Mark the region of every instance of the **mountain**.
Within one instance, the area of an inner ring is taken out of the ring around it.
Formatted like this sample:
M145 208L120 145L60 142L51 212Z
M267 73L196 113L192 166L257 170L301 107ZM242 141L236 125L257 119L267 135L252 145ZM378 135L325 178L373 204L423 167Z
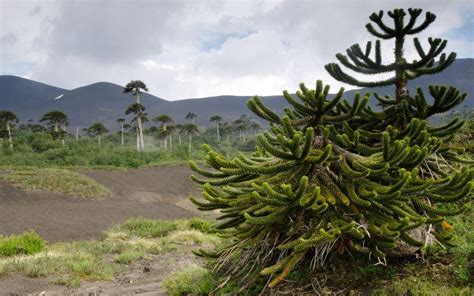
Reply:
M122 86L106 82L100 82L70 90L63 89L34 81L14 76L0 76L0 110L9 110L15 112L24 123L30 119L38 121L44 113L53 110L59 110L65 112L69 117L71 130L77 126L86 127L97 121L103 122L109 129L117 129L116 119L124 116L124 111L128 105L135 102L131 95L122 93ZM243 114L252 115L245 105L250 96L221 96L168 101L150 94L143 94L140 101L145 105L150 119L160 114L168 114L177 122L182 122L189 111L198 114L197 125L208 125L210 116L218 114L228 121L234 120ZM427 92L428 84L444 84L457 86L462 92L470 94L458 108L466 106L470 109L474 108L474 100L470 97L474 95L474 59L458 59L444 72L434 75L421 77L410 84L410 93L414 93L414 86L421 86ZM281 95L263 97L263 101L273 109L281 111L288 104ZM369 90L385 94L394 94L393 86ZM357 91L364 93L367 89L346 91L345 96L350 100ZM375 105L376 101L372 99L370 104ZM296 91L296 87L288 91Z

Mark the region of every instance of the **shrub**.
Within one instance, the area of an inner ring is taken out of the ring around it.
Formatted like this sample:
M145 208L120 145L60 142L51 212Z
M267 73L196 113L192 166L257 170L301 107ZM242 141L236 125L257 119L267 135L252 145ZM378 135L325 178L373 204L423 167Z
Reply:
M14 235L6 237L0 237L0 256L12 256L26 254L34 254L39 252L43 250L46 243L34 230L29 230L20 235Z
M144 253L136 252L124 252L124 253L117 255L114 260L117 263L124 264L128 264L135 260L143 258L145 256Z
M215 281L214 277L210 271L201 267L197 266L191 266L182 271L174 273L163 281L163 285L168 293L174 296L189 295L209 295L215 287Z
M131 219L120 225L120 227L128 232L132 235L145 238L154 237L160 237L165 236L170 232L178 229L178 222L174 221L151 220L143 218L134 218L136 219Z

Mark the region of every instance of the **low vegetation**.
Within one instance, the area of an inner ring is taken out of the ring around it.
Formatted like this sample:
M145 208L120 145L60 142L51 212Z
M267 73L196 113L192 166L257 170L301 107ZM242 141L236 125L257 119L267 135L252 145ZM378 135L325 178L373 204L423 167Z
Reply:
M125 222L107 231L102 240L79 241L47 245L35 232L28 232L19 236L0 238L0 277L13 272L18 272L30 277L53 277L55 284L71 287L77 287L85 280L90 281L111 280L133 262L139 260L151 260L154 256L158 256L172 252L184 252L185 245L191 242L197 247L215 247L219 244L221 239L205 233L196 236L197 230L191 225L204 225L208 228L212 227L210 222L201 219L177 220L172 222L137 218ZM184 238L187 232L191 232L193 236L189 239ZM181 237L181 240L174 240L175 237Z
M120 145L121 138L119 134L103 135L101 141L102 146L98 147L97 138L79 138L78 141L70 137L65 138L65 144L53 138L51 134L43 133L35 133L17 129L13 141L14 149L10 149L8 142L4 141L5 146L0 151L0 165L5 166L19 166L63 168L68 167L97 168L101 169L134 168L173 163L183 163L189 160L199 160L204 158L205 154L200 148L189 151L188 143L174 143L173 148L164 149L151 132L144 135L148 143L144 150L138 153L132 144L135 139L133 134L127 133L124 137L125 145ZM214 138L215 129L211 129L193 140L193 147L199 147L204 143L208 143L215 147L222 153L226 155L233 155L241 151L252 151L255 146L254 138L250 137L244 141L232 138L230 142L222 141L218 143Z
M207 295L215 289L216 285L216 280L213 274L207 269L200 266L195 265L187 268L181 271L175 273L163 281L163 288L164 286L169 294L178 296L183 295Z
M65 169L44 169L28 167L21 168L11 168L2 172L0 175L0 179L17 185L22 188L27 189L38 189L80 196L90 198L97 198L110 196L111 192L108 188L104 186L92 179L87 177L82 174Z
M52 283L73 288L80 287L83 281L111 281L129 265L139 260L156 260L156 256L167 256L172 253L179 257L184 252L200 249L209 250L222 247L226 240L216 235L213 222L198 218L169 221L164 221L135 218L109 229L102 240L80 241L47 245L35 232L29 231L21 235L0 238L0 276L5 276L13 272L18 272L30 277L52 277ZM367 259L347 252L343 257L331 255L326 266L311 273L304 272L304 269L294 269L273 293L329 293L389 295L473 295L474 235L471 230L474 220L474 211L465 217L452 221L456 228L454 240L458 247L447 250L435 245L429 248L426 255L401 259L390 259L387 266L368 264ZM222 283L228 279L226 275L212 268L215 259L208 259L207 263L201 265L198 260L194 265L170 274L161 284L170 295L207 295L212 292L222 296L228 293L242 293L240 284L232 283L222 287ZM247 291L249 295L258 294L267 283L259 280L252 288ZM238 256L232 260L239 260Z
M309 273L303 268L293 270L279 287L266 292L276 294L300 293L306 295L315 294L319 295L339 293L351 295L371 294L376 295L472 295L474 278L474 234L471 230L474 223L474 210L463 218L458 217L452 221L456 228L453 240L457 243L455 248L445 249L437 244L429 247L425 255L418 254L411 257L388 259L387 266L370 264L367 258L359 256L355 253L348 253L343 256L335 255L330 255L325 266ZM215 259L209 259L208 267L193 266L173 274L164 281L163 285L171 295L207 295L212 292L218 295L225 295L229 293L242 294L241 285L232 283L222 286L229 279L227 275L213 269ZM257 295L269 283L262 278L247 290L248 295ZM230 260L240 260L239 254Z
M0 256L9 257L19 255L29 255L37 253L43 250L45 246L45 242L33 229L28 231L23 233L23 234L4 237L0 236Z

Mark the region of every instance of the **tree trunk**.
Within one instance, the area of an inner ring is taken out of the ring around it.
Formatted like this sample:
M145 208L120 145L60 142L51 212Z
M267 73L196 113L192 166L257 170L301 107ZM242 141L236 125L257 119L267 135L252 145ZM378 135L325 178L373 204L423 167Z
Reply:
M191 152L192 148L192 135L190 132L189 137L189 142L188 151Z
M13 149L12 136L10 125L8 121L6 121L6 126L8 138L9 146L10 149Z
M137 151L140 151L140 143L139 134L138 125L136 128L136 147Z
M167 143L166 128L166 124L164 124L163 126L163 130L165 135L164 141L163 139L164 145L164 149L167 150Z
M124 131L123 122L121 125L121 146L125 145L124 144Z
M98 146L100 149L101 145L101 136L99 133L98 138Z
M76 143L78 141L79 137L79 126L77 126L76 129Z
M219 143L220 140L220 133L219 128L219 124L218 121L216 125L217 131L217 139Z
M64 136L65 135L61 134L61 138L62 146L65 146L65 141ZM62 126L62 131L65 131L65 125Z
M172 149L172 136L170 133L169 138L169 145L171 151Z
M139 132L139 144L142 151L144 148L144 144L143 131L142 127L141 114L138 114L137 120Z
M179 145L182 145L182 142L181 133L179 133L178 136Z
M137 135L138 133L138 147L139 145L138 151L143 150L144 148L143 128L142 125L141 115L139 112L137 115L137 120L138 130ZM140 98L138 93L137 92L136 97L137 103L140 104Z

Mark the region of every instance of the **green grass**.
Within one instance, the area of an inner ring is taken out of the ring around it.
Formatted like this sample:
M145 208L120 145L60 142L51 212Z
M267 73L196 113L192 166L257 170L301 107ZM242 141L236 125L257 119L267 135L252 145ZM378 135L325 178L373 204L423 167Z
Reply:
M141 259L147 260L148 256L155 256L164 255L171 252L184 253L183 247L191 241L196 247L207 248L214 247L221 242L219 238L215 237L208 233L201 233L191 227L198 227L212 229L211 222L201 219L191 219L170 221L150 220L142 218L136 218L125 222L110 229L104 234L104 238L100 240L76 241L45 245L44 241L34 232L27 232L23 235L0 238L0 251L4 248L10 257L0 257L0 277L16 272L32 277L53 277L55 284L78 288L83 280L96 281L101 280L110 281L126 268L128 264ZM31 242L42 242L41 249ZM190 238L186 237L188 231Z
M198 266L190 266L184 270L174 273L169 277L164 280L162 284L170 295L176 296L187 295L208 295L214 290L217 285L216 279L212 273L208 270L202 267Z
M123 223L112 229L114 232L122 233L128 237L135 236L145 238L163 237L174 231L183 230L196 230L205 233L213 233L213 223L208 220L199 218L195 218L183 220L173 220L169 221L159 220L152 220L138 217L140 218L131 219Z
M116 263L125 264L129 264L133 261L144 258L145 254L140 252L124 252L124 253L117 255L114 260Z
M0 256L8 256L8 257L17 255L32 254L38 253L44 249L46 243L37 233L32 230L30 230L20 235L14 235L6 237L0 237Z
M80 196L90 198L97 198L109 196L111 195L111 191L100 183L79 173L64 169L51 169L27 168L26 167L19 169L12 169L4 171L0 174L0 179L17 185L22 188L27 189L38 189Z

